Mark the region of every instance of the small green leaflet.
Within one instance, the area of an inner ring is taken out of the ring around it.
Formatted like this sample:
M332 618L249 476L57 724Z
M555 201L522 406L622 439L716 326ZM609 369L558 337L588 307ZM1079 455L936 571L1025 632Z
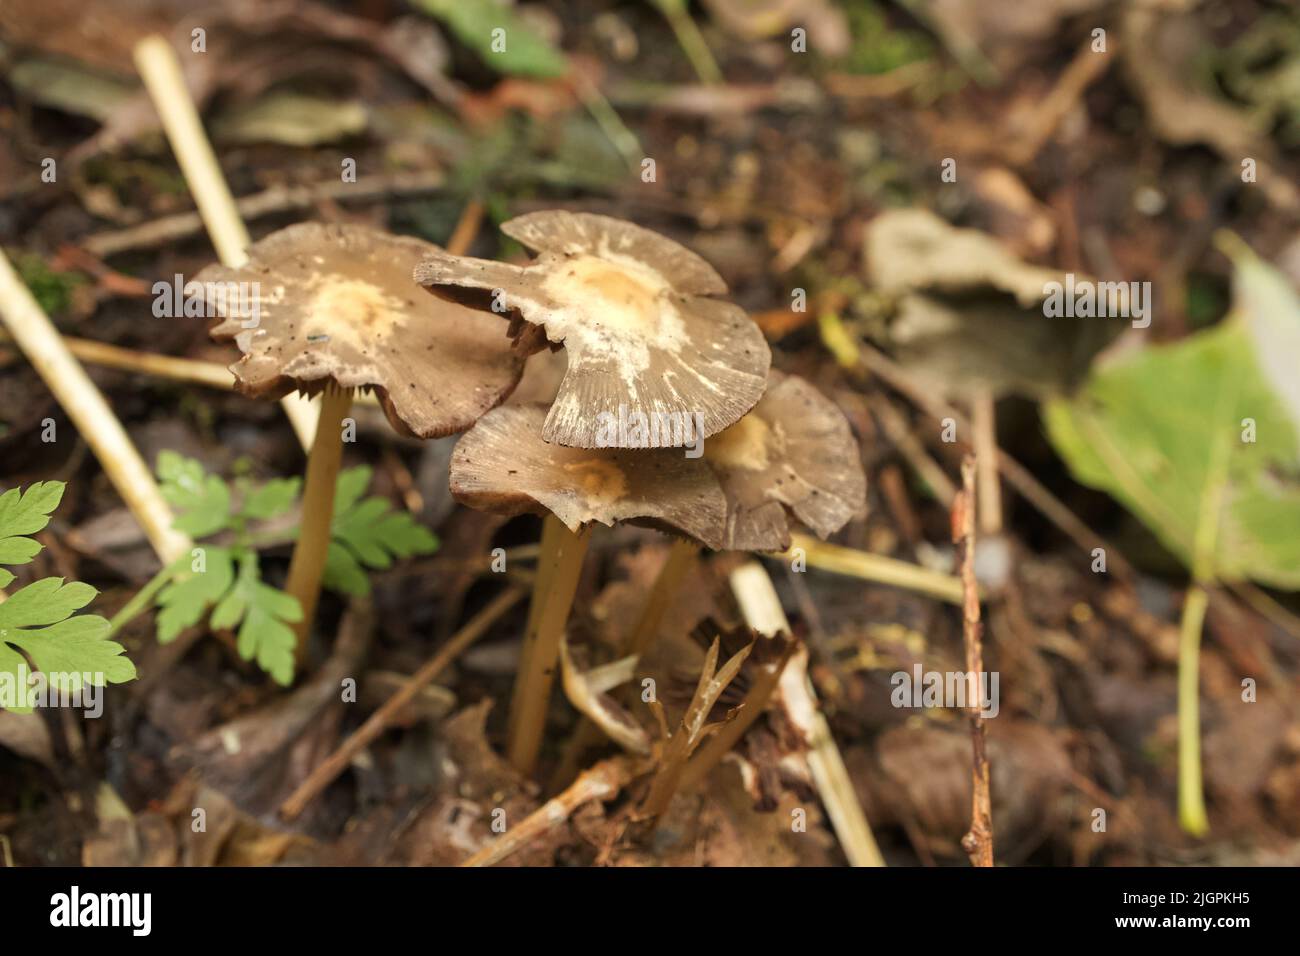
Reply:
M208 608L222 598L234 583L234 557L231 549L213 546L196 548L190 568L179 573L158 594L157 603L160 610L156 620L157 638L163 645L173 640L184 630L199 623Z
M239 624L237 649L244 660L253 660L275 680L285 687L292 683L296 640L293 630L287 625L302 620L302 612L296 599L261 582L256 552L245 550L239 556L239 569L233 585L216 606L211 615L210 624L213 629L233 629Z
M286 512L292 508L297 499L301 482L296 478L274 479L265 483L247 495L243 503L242 514L246 517L259 520L265 520Z
M30 485L25 492L12 488L0 495L0 564L16 565L29 563L43 547L29 536L43 530L48 524L50 515L60 502L66 485L57 481L45 481ZM0 567L0 588L8 586L14 579L14 573Z
M459 41L474 50L485 63L500 73L552 78L564 75L567 71L567 64L563 55L506 4L497 0L413 0L416 6L445 23Z
M157 471L164 499L181 513L174 523L175 528L197 538L206 537L231 526L231 497L229 487L219 477L207 474L198 461L186 458L173 451L162 451L158 457Z
M431 553L439 547L437 538L405 511L394 511L387 500L376 496L358 501L371 480L371 469L365 465L341 472L336 489L331 543L328 551L323 580L325 586L337 592L357 596L369 595L371 587L365 568L385 569L391 566L393 559Z

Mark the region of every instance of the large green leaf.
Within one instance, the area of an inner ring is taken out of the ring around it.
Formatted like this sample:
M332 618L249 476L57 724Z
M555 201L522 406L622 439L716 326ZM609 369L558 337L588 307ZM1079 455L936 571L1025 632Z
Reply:
M1095 371L1078 396L1048 402L1043 411L1050 438L1080 481L1111 493L1136 515L1202 580L1254 580L1284 589L1300 588L1300 431L1286 395L1276 387L1280 371L1261 366L1261 340L1278 350L1300 327L1300 308L1295 293L1249 253L1237 250L1237 309L1221 325L1172 345L1147 348ZM1283 356L1270 356L1273 365L1289 359L1292 377L1300 372L1300 356L1292 349Z

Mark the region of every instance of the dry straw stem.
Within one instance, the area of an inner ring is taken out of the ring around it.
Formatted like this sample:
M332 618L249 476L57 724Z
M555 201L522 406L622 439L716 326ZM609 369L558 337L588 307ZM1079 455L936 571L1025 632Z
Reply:
M803 736L809 749L807 758L813 781L849 863L854 866L881 866L885 865L826 719L822 714L806 670L807 652L801 649L783 670L777 687L790 720ZM732 589L748 626L766 636L790 632L790 626L770 578L760 563L748 562L733 572L730 579Z
M801 549L809 566L878 583L895 586L931 596L958 605L962 603L962 585L960 579L912 563L850 548L825 543L804 534L793 533L791 550L777 556L786 561L793 560Z
M659 765L642 808L642 817L656 824L677 791L687 768L687 763L701 743L735 720L740 715L737 709L732 709L722 721L712 724L705 723L718 699L738 673L753 648L751 644L732 656L721 668L717 668L721 640L715 638L705 658L695 693L676 731L670 735L662 705L655 700L650 703L660 728L664 742L659 757Z
M237 267L245 262L250 239L202 126L174 51L162 36L152 35L140 41L133 50L136 67L159 114L162 124L219 258L228 267ZM316 430L317 411L307 398L290 394L280 401L304 449L309 449Z
M607 801L616 795L638 771L638 765L631 758L620 756L602 761L583 771L571 785L518 824L509 828L505 834L464 861L461 865L467 867L483 867L497 864L528 844L564 823L579 807L593 800Z
M198 385L230 391L234 389L235 381L227 366L216 362L183 358L126 348L83 338L64 336L63 341L69 352L83 363L182 383ZM354 395L354 403L378 407L378 402L373 394L367 392ZM10 337L0 332L0 344L8 341Z
M468 647L482 636L493 624L522 598L524 590L518 587L511 587L496 597L473 617L423 665L333 753L315 768L296 790L280 805L279 814L286 820L293 820L347 768L354 756L379 737L398 713Z
M542 546L528 622L511 704L507 753L509 761L522 775L531 775L535 768L541 744L548 704L559 657L559 648L578 583L583 562L590 540L591 528L587 527L576 533L570 531L559 519L548 513L544 520Z
M976 536L976 483L977 465L973 456L967 456L962 464L963 487L952 508L952 541L960 549L961 577L964 590L963 611L963 631L966 670L974 679L976 687L982 687L983 660L979 597L974 568ZM989 763L986 750L986 736L982 711L983 703L977 691L968 709L973 751L972 778L973 787L971 828L961 842L975 867L990 867L994 865Z
M140 524L164 566L190 548L190 538L172 528L174 517L146 465L107 402L66 347L58 332L12 267L7 257L0 251L0 316L12 337L50 389L99 460L102 467Z

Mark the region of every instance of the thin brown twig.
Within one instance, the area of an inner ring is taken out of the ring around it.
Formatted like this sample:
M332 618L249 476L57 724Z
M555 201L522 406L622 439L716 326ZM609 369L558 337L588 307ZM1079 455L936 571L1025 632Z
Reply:
M410 701L465 649L476 640L526 593L521 587L511 587L488 604L461 629L356 731L338 749L322 762L282 804L279 811L282 818L289 820L296 818L321 792L341 774L356 754L375 740Z
M975 689L969 696L968 717L970 724L973 751L972 780L973 787L971 828L961 841L974 866L991 868L994 864L989 764L986 749L986 736L982 713L985 702L981 694L983 669L982 630L978 592L975 578L974 557L976 538L976 462L974 456L967 456L962 463L962 490L954 502L952 513L952 539L960 553L961 577L964 589L963 614L963 633L968 680Z

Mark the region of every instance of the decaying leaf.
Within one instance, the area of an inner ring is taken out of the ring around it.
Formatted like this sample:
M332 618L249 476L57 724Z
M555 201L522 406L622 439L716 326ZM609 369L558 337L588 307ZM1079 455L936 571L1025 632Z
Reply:
M1078 275L1071 280L1058 271L1023 263L991 237L975 230L955 228L924 210L899 210L880 214L868 225L865 244L866 269L875 287L896 300L896 315L889 337L899 360L941 388L959 390L972 387L1039 395L1070 386L1085 374L1093 357L1129 324L1127 319L1048 317L1043 307L1055 283L1063 290L1086 280Z

